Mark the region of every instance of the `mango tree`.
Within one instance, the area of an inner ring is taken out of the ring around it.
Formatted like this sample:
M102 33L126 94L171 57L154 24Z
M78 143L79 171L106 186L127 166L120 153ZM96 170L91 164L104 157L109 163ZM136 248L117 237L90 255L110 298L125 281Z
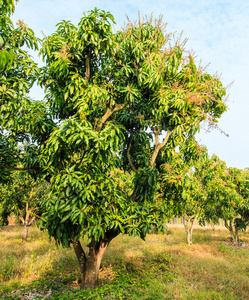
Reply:
M57 24L57 30L51 35L44 38L40 53L46 65L40 71L40 84L45 89L48 111L52 114L55 125L43 145L43 150L39 157L41 171L46 172L51 184L51 193L49 199L45 204L47 210L40 223L41 228L46 229L56 242L68 247L72 244L79 262L82 281L81 288L95 288L101 261L107 246L120 233L137 235L144 239L150 229L160 229L167 213L166 207L160 192L162 165L176 146L195 134L204 120L215 126L217 120L227 108L224 102L225 91L219 79L196 67L193 56L184 50L184 44L177 40L175 44L170 43L170 37L165 31L165 24L160 20L140 20L136 23L129 22L125 27L113 34L112 27L113 17L110 13L96 9L83 15L77 26L68 21L63 21ZM88 237L88 253L82 248L80 237Z
M35 176L39 174L38 156L41 145L48 137L50 130L53 126L52 119L49 114L46 105L43 101L35 101L29 98L28 94L35 81L37 80L39 71L37 65L28 52L28 49L38 50L38 40L34 35L34 33L23 21L19 20L15 27L10 18L14 10L15 0L4 0L0 2L0 117L0 182L10 182L12 171L27 170Z
M236 185L236 190L238 194L242 197L242 200L238 208L239 218L236 222L239 229L240 230L246 230L249 224L249 173L248 169L240 170L242 169L233 168L229 168L229 170L228 170L232 177L235 185Z
M169 162L165 163L162 167L163 170L162 175L162 185L164 197L168 207L171 207L174 215L183 218L184 227L187 234L187 242L190 246L192 243L192 235L195 222L203 215L207 201L207 193L206 189L207 175L209 160L208 154L206 148L200 146L193 140L185 144L181 152L178 152L174 154Z
M27 171L16 171L12 174L13 180L8 184L4 184L0 185L1 194L0 203L0 226L8 225L8 218L13 215L20 220L21 224L24 226L22 238L22 242L27 242L29 228L35 220L37 221L40 217L42 213L42 209L41 202L46 198L49 187L47 181L41 181L35 180L29 175Z
M249 207L248 188L249 176L248 170L242 170L235 168L227 168L225 163L216 158L215 164L213 165L216 170L211 181L208 185L209 197L213 201L210 201L210 205L206 207L205 217L208 221L212 220L216 223L219 219L223 219L225 223L225 227L229 230L231 237L231 241L235 244L240 245L239 231L245 230L249 223Z

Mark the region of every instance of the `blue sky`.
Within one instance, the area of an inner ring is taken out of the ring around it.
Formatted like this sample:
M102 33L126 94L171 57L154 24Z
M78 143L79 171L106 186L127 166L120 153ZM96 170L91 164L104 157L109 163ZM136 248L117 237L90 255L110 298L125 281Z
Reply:
M195 52L197 58L201 60L203 66L209 65L207 71L212 74L218 73L224 85L228 86L231 82L235 82L228 91L229 97L228 103L229 109L222 117L219 122L219 127L229 135L228 137L213 129L209 134L203 130L197 137L198 141L208 147L211 156L214 152L231 167L245 168L249 166L249 98L248 94L249 86L249 61L248 57L249 49L249 0L200 0L196 1L190 0L120 0L116 1L112 0L99 1L95 0L35 0L20 0L16 7L16 11L12 19L16 20L21 19L33 29L38 37L42 37L42 30L47 36L55 31L55 25L63 19L70 20L76 25L84 12L95 7L109 11L114 15L117 24L115 28L121 27L126 21L128 15L131 20L136 20L139 12L141 16L153 14L154 18L163 15L163 20L167 24L167 31L179 33L183 31L183 37L188 39L186 48ZM34 89L31 96L38 99L42 97L42 93L38 89Z

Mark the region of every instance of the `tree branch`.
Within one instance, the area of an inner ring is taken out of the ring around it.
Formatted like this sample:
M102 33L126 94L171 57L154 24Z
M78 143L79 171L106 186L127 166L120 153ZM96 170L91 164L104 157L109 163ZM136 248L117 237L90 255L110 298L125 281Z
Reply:
M136 172L136 169L131 159L130 152L132 144L131 143L133 134L132 132L130 137L129 144L127 151L127 157L130 165L132 169L132 170Z
M26 170L30 170L33 168L22 168L11 166L7 166L1 163L0 162L0 167L4 169L7 169L21 171Z
M159 143L159 134L161 130L161 129L160 125L158 129L156 126L154 126L151 128L153 132L155 135L155 146L156 148Z
M90 49L89 51L86 58L86 71L85 78L86 84L88 83L90 76L90 60L91 56Z
M24 218L20 216L19 217L20 222L21 221L24 226L25 223Z
M35 216L33 217L32 218L28 223L28 224L26 225L31 226L36 217Z
M76 166L76 168L78 168L82 162L85 156L86 152L86 148L84 147L82 156L81 156L80 160Z
M168 130L166 136L161 144L158 143L155 147L155 149L153 155L152 155L150 163L150 164L152 168L154 164L159 152L166 144L170 136L171 132L172 131Z
M127 105L129 101L128 100L122 104L117 104L114 108L112 112L116 112L121 110Z
M29 224L28 223L29 217L29 213L28 206L29 208L29 203L30 202L26 201L25 212L26 213L25 218L25 225ZM30 199L29 200L33 197L32 196L28 198ZM32 190L31 193L32 195Z
M126 102L122 104L118 104L112 109L111 110L109 106L106 111L106 112L99 121L94 129L95 130L98 132L101 130L104 124L111 115L115 112L122 110L128 103L128 101L126 101Z

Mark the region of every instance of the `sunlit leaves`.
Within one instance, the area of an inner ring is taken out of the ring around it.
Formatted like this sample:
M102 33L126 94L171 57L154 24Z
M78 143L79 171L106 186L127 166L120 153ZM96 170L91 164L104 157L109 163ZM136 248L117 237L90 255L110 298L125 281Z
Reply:
M78 166L84 162L84 158L85 156L94 161L100 159L104 164L117 158L119 139L122 135L122 132L120 128L111 124L105 127L103 131L99 132L94 131L91 125L85 121L73 120L66 121L52 133L43 154L41 156L44 161L45 166L51 166L51 172L56 168L63 168L68 164Z
M17 145L10 140L9 140L8 136L4 135L3 131L0 131L1 135L0 136L0 180L3 184L4 183L11 181L11 174L12 170L8 168L9 164L11 166L16 166L18 162L18 158L20 154L20 150L18 149Z
M95 98L99 92L98 87L95 83L98 78L98 73L105 72L105 65L109 58L108 56L113 50L113 35L111 31L112 14L96 9L83 16L77 27L73 25L70 21L63 21L57 24L57 31L52 35L44 39L42 48L40 53L47 64L42 70L41 75L40 82L47 90L49 95L48 100L53 113L58 118L63 118L74 115L76 112L75 107L80 108L80 113L88 115L87 111L88 105L85 109L82 100L87 102L90 97L89 91ZM100 104L96 101L92 100L94 106L102 105L106 106L106 104L99 94ZM88 82L91 86L86 86ZM100 79L102 75L99 73ZM85 99L86 94L88 99Z
M194 217L203 215L208 197L208 193L206 189L207 183L206 177L207 167L209 160L208 155L206 150L201 148L200 146L193 142L188 142L188 147L183 147L181 153L175 153L169 163L162 166L162 186L165 199L168 204L171 208L175 215ZM189 151L193 151L193 155L189 158ZM183 155L187 149L187 156Z
M78 237L82 234L99 241L110 230L146 237L146 233L154 226L159 226L164 218L170 214L165 207L166 202L162 195L162 185L169 174L160 166L168 161L179 144L186 153L184 159L187 161L195 150L189 141L199 129L200 122L206 119L214 123L226 107L223 103L224 90L218 79L209 75L196 66L194 59L184 48L185 43L178 40L171 45L162 20L141 20L137 23L128 22L127 26L113 34L111 24L115 23L111 13L96 9L84 14L77 26L65 20L57 24L57 31L43 40L42 48L40 52L46 64L41 70L40 83L46 90L46 98L49 110L58 121L56 127L51 131L40 155L40 165L50 174L52 187L51 200L47 202L48 213L44 217L43 226L48 228L50 234L55 237L56 241L68 246L73 235ZM175 192L174 199L186 185L180 199L187 201L193 197L201 198L202 192L198 180L190 181L185 169L179 161L175 165ZM200 191L194 196L194 190Z
M77 38L81 40L84 44L87 49L93 49L95 55L99 55L99 54L108 52L113 42L110 38L112 31L110 20L115 23L113 17L110 13L106 13L105 11L95 8L88 17L82 18L78 25L79 27Z
M8 16L12 13L14 12L15 8L15 2L17 2L20 0L1 0L0 3L0 10L2 15L3 15L7 14Z
M216 158L216 160L210 167L213 171L213 175L208 186L209 190L209 197L214 199L214 202L211 202L205 213L205 217L210 220L210 219L215 221L219 218L221 218L231 225L231 230L237 230L235 231L244 230L248 226L249 222L249 217L248 186L248 170L241 170L234 168L226 168L225 164Z

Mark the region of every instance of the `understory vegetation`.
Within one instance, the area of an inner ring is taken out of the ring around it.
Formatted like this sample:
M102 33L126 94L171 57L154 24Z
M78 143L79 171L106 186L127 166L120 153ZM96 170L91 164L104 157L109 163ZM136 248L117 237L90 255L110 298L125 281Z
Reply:
M49 242L48 235L35 227L30 227L30 235L27 243L22 243L22 233L19 226L7 226L2 228L0 232L1 241L0 256L0 298L5 299L128 299L229 299L249 299L249 263L248 259L249 247L234 247L229 244L229 231L217 227L214 231L209 227L196 229L193 238L194 245L190 246L185 243L185 231L181 226L169 225L165 234L148 234L144 242L138 237L133 238L126 235L121 235L115 238L115 243L111 243L103 260L99 275L99 286L94 290L80 290L80 273L73 249L69 248L56 247L54 242ZM249 232L242 232L241 237L245 244L249 243ZM82 240L82 245L86 248L86 243Z

